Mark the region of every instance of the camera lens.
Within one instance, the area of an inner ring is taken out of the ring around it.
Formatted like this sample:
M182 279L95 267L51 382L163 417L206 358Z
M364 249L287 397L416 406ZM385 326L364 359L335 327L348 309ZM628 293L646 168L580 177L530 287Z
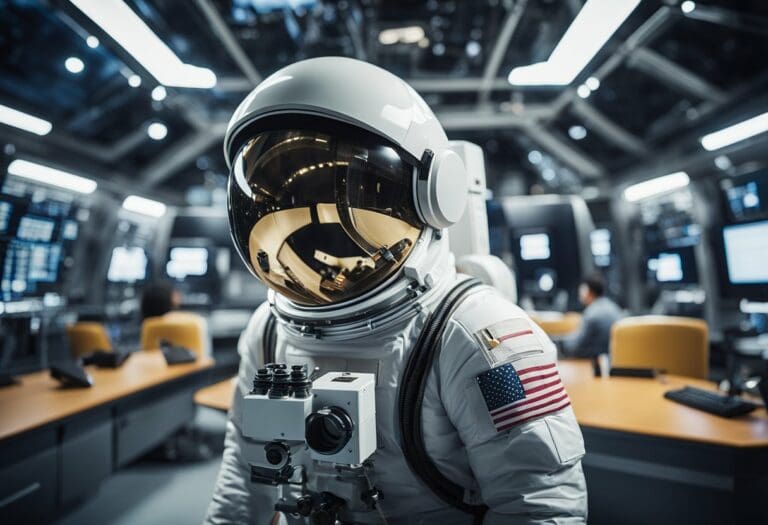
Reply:
M305 439L310 448L321 454L332 455L340 451L348 443L352 436L354 424L348 413L340 407L325 407L309 415L305 423Z
M289 451L284 444L276 442L270 442L265 447L265 456L268 462L272 465L279 465L285 461L289 454Z

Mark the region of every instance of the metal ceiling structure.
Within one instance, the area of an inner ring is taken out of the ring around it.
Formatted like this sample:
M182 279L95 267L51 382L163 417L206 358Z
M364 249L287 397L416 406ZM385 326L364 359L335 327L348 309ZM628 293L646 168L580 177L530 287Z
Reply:
M212 89L167 88L167 98L155 101L151 95L158 82L137 61L67 0L0 0L0 103L47 118L54 123L54 131L46 137L27 137L0 125L0 140L13 144L15 150L87 171L118 186L179 201L185 189L216 177L221 182L225 170L219 147L229 116L243 96L269 74L294 60L323 55L344 55L369 60L405 78L429 102L451 137L487 142L492 185L512 170L538 182L543 170L527 160L532 148L546 156L556 173L544 179L571 181L560 188L575 191L588 184L609 184L612 179L667 152L696 153L696 137L726 120L744 114L746 105L759 105L768 77L762 54L768 47L768 7L763 2L702 0L685 13L676 0L644 0L572 84L564 87L512 87L505 77L513 67L545 60L581 8L583 0L479 0L475 2L445 1L323 0L126 0L126 4L182 59L214 70L219 80ZM380 43L380 31L405 26L421 27L424 36L415 42ZM158 142L147 137L147 125L158 120L168 127L168 138ZM85 72L75 76L62 67L67 56L82 56ZM599 81L600 87L582 98L576 88L589 77ZM139 75L142 85L130 88L127 78ZM96 49L85 44L89 35L102 42ZM572 127L584 128L584 136L570 136Z

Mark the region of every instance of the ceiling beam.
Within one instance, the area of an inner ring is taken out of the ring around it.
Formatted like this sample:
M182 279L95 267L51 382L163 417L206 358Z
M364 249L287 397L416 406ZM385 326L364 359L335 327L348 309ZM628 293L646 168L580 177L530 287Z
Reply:
M98 182L100 190L107 191L122 196L136 191L136 183L133 177L112 167L88 154L87 147L82 151L75 150L68 142L77 143L73 138L67 141L53 140L53 133L43 138L13 131L0 125L0 142L14 145L16 150L12 157L26 159L48 165L93 179ZM178 204L182 202L181 196L177 193L158 189L155 196L169 204Z
M139 189L146 190L159 185L178 171L188 165L208 149L223 139L227 127L227 123L216 123L207 128L198 130L187 139L178 142L167 149L139 173L138 182Z
M675 87L684 92L705 100L709 100L718 103L726 102L727 97L725 93L715 86L689 70L654 51L646 48L641 47L634 50L628 61L629 66L638 69L664 83Z
M713 23L740 30L764 35L768 33L768 18L764 16L755 15L728 9L724 7L716 6L709 6L697 5L695 10L685 14L686 17L701 21Z
M436 108L436 116L446 131L486 130L493 129L516 128L533 125L538 120L548 118L551 114L551 108L547 105L536 104L525 107L524 111L518 113L510 111L505 112L488 109L454 110Z
M497 78L500 67L505 55L512 37L521 19L527 5L527 0L518 0L515 4L510 12L506 17L484 69L479 95L479 103L488 103L494 82Z
M600 178L604 173L603 168L593 159L539 125L530 126L525 129L527 136L541 147L559 159L565 164L574 169L577 173L585 178Z
M581 99L574 100L572 108L573 112L588 124L590 129L594 131L606 140L632 154L640 156L645 156L649 153L642 140L637 137L609 119L587 102Z
M237 39L216 8L209 0L195 0L198 6L210 24L214 32L221 42L231 57L245 75L253 87L263 80L255 67L244 51Z

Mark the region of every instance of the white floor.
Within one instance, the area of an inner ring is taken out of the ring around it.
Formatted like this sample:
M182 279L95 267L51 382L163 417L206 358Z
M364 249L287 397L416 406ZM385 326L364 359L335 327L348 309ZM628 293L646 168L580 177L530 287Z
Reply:
M144 459L117 472L107 479L92 496L57 521L56 525L111 524L116 525L153 525L198 524L202 522L210 499L220 464L220 451L216 451L213 458L209 460L181 463ZM215 441L219 436L223 442L226 414L207 409L199 409L196 420L196 427L207 433Z

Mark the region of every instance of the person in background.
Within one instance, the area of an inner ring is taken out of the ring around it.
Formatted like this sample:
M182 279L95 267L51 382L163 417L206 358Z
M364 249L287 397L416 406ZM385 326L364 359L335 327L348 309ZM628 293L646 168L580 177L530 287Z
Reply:
M170 283L161 281L151 283L145 287L142 293L140 308L142 320L151 317L155 317L164 315L171 311L178 309L181 303L181 295L177 289Z
M610 335L612 325L624 315L619 306L609 298L604 295L605 289L605 284L600 276L594 275L584 279L579 289L579 296L581 303L585 306L580 327L576 333L562 340L563 353L568 357L594 357L609 352Z

